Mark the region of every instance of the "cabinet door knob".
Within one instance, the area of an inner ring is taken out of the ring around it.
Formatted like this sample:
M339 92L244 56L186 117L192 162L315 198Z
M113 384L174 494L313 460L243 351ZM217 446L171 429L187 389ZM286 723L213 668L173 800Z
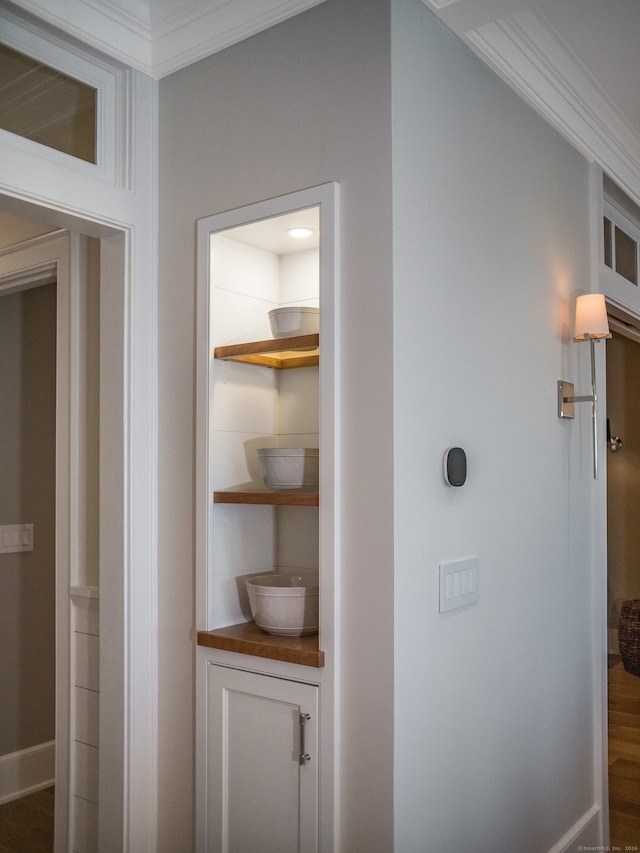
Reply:
M311 756L306 753L305 744L305 732L306 724L311 718L308 713L301 713L299 717L300 733L300 744L299 765L304 766L307 762L311 760Z

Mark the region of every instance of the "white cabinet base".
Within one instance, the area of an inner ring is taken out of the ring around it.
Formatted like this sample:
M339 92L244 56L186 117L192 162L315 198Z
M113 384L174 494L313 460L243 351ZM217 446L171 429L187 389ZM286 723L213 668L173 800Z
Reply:
M207 853L315 853L318 848L318 686L208 663L207 669ZM301 761L301 753L307 757Z

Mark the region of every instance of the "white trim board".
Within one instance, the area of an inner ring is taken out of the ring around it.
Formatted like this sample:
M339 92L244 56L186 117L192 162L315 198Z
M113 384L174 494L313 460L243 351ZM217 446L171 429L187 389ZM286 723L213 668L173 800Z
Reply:
M57 279L57 268L56 263L47 263L13 275L11 274L4 279L0 279L0 297L10 295L25 290L56 283Z
M55 741L50 741L21 750L0 757L0 805L9 802L55 784Z
M607 849L607 847L599 846L599 821L601 814L599 807L594 803L549 851L549 853L568 853L575 850L588 850Z

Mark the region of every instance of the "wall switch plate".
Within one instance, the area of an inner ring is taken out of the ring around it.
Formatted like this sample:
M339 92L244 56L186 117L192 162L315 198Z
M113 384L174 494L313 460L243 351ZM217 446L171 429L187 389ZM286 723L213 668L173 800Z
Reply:
M33 551L34 543L34 525L30 522L29 524L7 525L0 525L0 554L5 553L9 553Z
M440 563L440 585L439 612L445 612L477 602L479 597L479 558L474 557L461 560Z

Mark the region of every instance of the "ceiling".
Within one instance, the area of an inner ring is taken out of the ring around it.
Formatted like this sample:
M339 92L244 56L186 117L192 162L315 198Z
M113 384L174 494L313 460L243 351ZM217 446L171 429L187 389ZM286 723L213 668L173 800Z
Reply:
M320 231L318 207L313 207L225 230L223 234L232 239L275 254L282 255L318 248ZM293 228L307 228L311 233L306 236L298 237L291 236L288 231Z
M640 12L639 0L421 0L477 54L579 149L589 159L599 163L636 201L640 201ZM132 67L159 78L323 2L319 0L13 0L19 6Z

